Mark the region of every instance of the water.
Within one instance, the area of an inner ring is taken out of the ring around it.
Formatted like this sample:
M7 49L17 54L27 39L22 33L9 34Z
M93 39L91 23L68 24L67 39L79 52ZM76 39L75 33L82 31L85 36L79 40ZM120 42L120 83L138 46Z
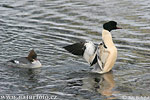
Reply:
M150 32L150 1L140 0L0 0L0 42L1 46L0 51L0 63L4 62L17 57L27 56L28 53L33 47L38 55L38 57L43 65L40 69L29 70L29 69L10 68L10 67L1 65L0 74L0 90L1 94L22 94L26 95L43 94L47 94L50 96L57 96L57 99L62 100L100 100L115 99L122 100L125 95L127 100L129 96L150 96L150 86L149 88L150 80ZM122 27L122 30L112 31L113 39L118 49L118 58L112 72L102 75L90 73L91 67L81 58L73 55L64 50L62 47L69 44L74 43L82 39L91 40L95 43L101 42L101 38L102 24L113 19L118 22L118 26Z

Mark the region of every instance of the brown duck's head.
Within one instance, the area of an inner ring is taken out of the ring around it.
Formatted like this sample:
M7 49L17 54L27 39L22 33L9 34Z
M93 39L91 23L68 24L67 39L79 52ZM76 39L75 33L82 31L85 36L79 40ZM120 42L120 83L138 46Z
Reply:
M32 49L29 54L27 58L29 61L34 62L32 61L37 60L37 55L33 49Z

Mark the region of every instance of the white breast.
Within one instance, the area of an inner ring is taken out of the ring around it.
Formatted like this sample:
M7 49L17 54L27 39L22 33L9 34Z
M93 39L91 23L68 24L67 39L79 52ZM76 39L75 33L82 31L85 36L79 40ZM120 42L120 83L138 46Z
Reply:
M39 60L34 60L32 63L31 68L38 68L42 66L42 65Z
M97 71L98 68L96 67L93 69L97 69L93 71L100 73L105 73L110 71L114 65L115 62L117 58L117 49L114 44L112 40L112 37L110 32L106 30L103 30L102 34L102 38L105 45L107 47L104 47L104 45L99 45L98 49L97 50L97 61L99 66L99 70L100 70L102 71Z

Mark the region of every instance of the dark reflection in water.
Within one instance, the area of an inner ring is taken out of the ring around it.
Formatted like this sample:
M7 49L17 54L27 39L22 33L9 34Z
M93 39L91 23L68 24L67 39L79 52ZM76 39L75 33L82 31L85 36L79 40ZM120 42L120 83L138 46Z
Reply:
M93 75L87 78L89 79L84 80L85 86L82 86L85 88L86 85L86 88L89 88L98 93L101 95L106 96L108 100L109 99L116 99L116 97L112 94L119 93L113 89L115 89L115 83L112 71L111 72L101 75L96 74L96 75L91 74ZM90 87L89 85L90 83Z
M113 90L115 87L115 83L114 79L113 74L114 73L110 72L105 74L101 77L103 77L102 80L102 81L97 79L96 77L95 80L99 85L98 87L100 88L97 88L97 92L101 93L103 95L108 97L108 99L117 99L114 97L110 97L115 93L117 93L117 91L113 91Z
M100 98L107 99L115 99L119 98L114 95L115 94L119 93L119 91L116 91L115 88L116 88L114 78L112 70L111 72L101 75L93 73L71 73L67 76L71 75L69 76L73 76L75 77L65 79L64 81L68 82L67 83L67 85L65 87L64 92L66 92L71 95L71 94L76 97L79 97L81 99L87 99L85 98L92 99L96 99ZM75 75L72 74L78 74L74 76ZM82 97L79 96L82 95Z

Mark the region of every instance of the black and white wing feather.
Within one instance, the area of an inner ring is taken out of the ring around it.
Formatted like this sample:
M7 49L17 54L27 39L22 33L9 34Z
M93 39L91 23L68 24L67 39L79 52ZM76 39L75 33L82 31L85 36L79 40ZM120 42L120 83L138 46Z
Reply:
M84 59L91 65L92 63L92 65L97 61L95 60L94 60L95 56L96 56L96 49L94 43L91 42L91 41L88 41L84 42L74 43L74 44L63 47L64 48L71 53L75 55L79 55L83 56ZM93 63L93 59L94 61Z
M80 42L78 43L74 43L74 44L63 47L65 49L71 53L75 55L83 56L85 48L84 44L86 43L84 42Z

